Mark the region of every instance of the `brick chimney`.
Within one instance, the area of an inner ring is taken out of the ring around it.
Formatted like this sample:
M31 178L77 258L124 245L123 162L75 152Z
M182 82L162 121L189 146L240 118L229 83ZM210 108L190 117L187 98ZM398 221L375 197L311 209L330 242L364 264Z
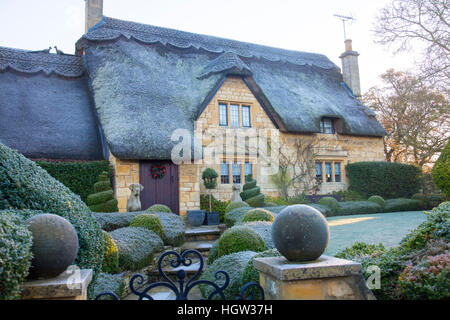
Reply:
M342 60L342 72L344 81L347 85L352 91L356 98L361 98L360 79L358 61L359 52L353 51L352 46L352 40L348 39L345 42L345 52L340 55L340 59Z
M89 28L93 27L96 24L102 20L103 16L103 0L85 0L85 33L87 33Z

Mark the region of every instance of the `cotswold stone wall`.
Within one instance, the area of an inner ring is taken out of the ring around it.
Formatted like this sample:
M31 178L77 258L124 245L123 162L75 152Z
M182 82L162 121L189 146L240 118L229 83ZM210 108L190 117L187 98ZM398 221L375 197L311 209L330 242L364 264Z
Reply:
M117 158L110 154L110 162L114 169L114 183L116 198L118 201L118 207L120 212L126 212L127 201L131 192L129 188L130 184L139 183L139 161L135 160L122 160Z
M200 208L200 186L201 176L199 173L199 166L195 164L180 164L178 168L179 168L179 201L180 215L185 215L187 210L198 209Z

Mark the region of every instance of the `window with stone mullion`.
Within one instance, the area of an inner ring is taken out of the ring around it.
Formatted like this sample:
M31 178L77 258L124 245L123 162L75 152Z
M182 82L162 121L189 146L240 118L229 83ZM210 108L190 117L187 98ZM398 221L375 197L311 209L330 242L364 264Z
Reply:
M230 119L231 127L239 127L239 105L230 104Z

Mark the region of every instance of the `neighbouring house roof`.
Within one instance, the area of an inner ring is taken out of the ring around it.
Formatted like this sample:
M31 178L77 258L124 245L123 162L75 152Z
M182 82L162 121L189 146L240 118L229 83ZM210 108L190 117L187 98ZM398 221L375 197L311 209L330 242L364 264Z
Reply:
M334 117L342 120L341 134L369 136L382 136L386 133L372 111L357 100L343 83L339 68L323 55L281 49L119 20L106 17L77 42L77 49L85 52L86 66L91 82L95 104L108 146L115 156L125 159L169 159L172 148L179 141L172 141L171 136L174 129L183 128L192 133L195 122L206 100L227 75L238 75L242 77L279 129L287 132L310 133L318 132L321 117Z
M88 160L96 160L103 159L102 146L100 140L98 126L90 99L86 75L81 57L62 54L54 54L43 51L36 52L0 47L0 140L6 145L17 150L28 157L33 158Z

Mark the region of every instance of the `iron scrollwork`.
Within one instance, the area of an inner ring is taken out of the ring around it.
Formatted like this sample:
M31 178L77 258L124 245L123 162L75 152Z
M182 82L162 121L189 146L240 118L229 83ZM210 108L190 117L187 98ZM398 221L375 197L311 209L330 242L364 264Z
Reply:
M140 274L136 274L130 279L129 284L130 291L138 297L138 300L153 300L152 296L148 293L153 289L159 287L164 287L172 291L175 295L177 300L188 300L189 292L198 285L210 286L214 289L207 297L208 300L218 297L219 299L226 300L224 291L228 287L230 280L228 273L222 270L216 271L214 275L216 281L220 281L224 283L220 285L208 280L195 279L199 278L204 267L204 262L202 254L195 250L187 250L180 254L175 251L168 251L162 254L158 261L158 271L163 280L158 282L152 283L142 289L145 282L144 276ZM174 256L169 263L172 268L178 268L182 266L187 267L191 266L193 262L193 256L198 258L200 264L198 269L192 277L188 278L185 270L181 268L176 274L178 285L165 273L162 266L164 259L169 256ZM250 282L244 285L237 300L251 300L256 298L264 300L264 289L256 282ZM99 294L95 299L97 300L103 297L108 296L115 300L119 300L119 297L113 292L107 291Z

